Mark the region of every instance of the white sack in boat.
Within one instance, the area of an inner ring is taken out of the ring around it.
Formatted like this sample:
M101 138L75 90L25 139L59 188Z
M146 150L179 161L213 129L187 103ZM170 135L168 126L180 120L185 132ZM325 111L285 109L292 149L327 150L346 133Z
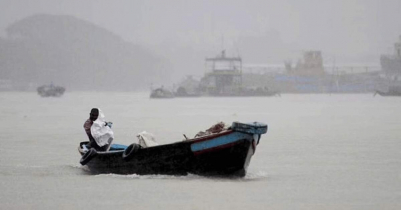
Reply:
M91 133L97 144L101 147L105 145L110 145L114 138L114 134L110 127L106 125L105 117L102 111L99 108L99 115L96 121L94 121L92 126L91 127Z
M143 132L137 134L138 142L139 140L139 145L143 147L143 148L155 146L159 145L156 141L153 135L154 134L149 133L145 131L141 131Z

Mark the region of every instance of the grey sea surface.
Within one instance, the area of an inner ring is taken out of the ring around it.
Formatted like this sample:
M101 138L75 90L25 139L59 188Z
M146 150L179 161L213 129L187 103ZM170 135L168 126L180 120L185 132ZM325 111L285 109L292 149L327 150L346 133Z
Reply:
M67 92L61 98L42 98L33 92L0 92L0 209L162 209L166 210L187 209L332 209L401 209L401 97L375 97L371 94L302 94L298 95L284 94L280 97L250 97L149 99L149 93L115 92ZM269 130L262 138L252 159L246 177L239 179L212 178L194 175L182 176L148 175L91 175L79 163L80 156L77 150L79 142L87 140L83 125L92 107L98 107L103 111L108 121L113 121L114 143L127 144L137 142L136 134L145 131L153 133L160 145L183 140L183 134L190 137L220 121L228 123L235 121L247 122L258 121L268 124Z

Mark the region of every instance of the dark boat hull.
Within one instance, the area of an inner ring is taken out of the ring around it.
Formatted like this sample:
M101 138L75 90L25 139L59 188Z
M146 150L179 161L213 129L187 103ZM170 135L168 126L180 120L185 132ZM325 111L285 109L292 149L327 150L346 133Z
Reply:
M37 89L38 94L43 97L59 97L63 95L65 91L65 87L55 86L49 85L51 86L44 85L39 87Z
M167 98L174 98L174 94L171 92L165 89L161 88L158 88L154 90L153 89L150 95L150 98L157 98L155 99L160 98L160 99Z
M379 94L381 96L401 96L401 92L390 92L376 91L374 94L374 95Z
M201 154L195 156L191 166L192 166L190 172L196 174L206 175L211 176L235 176L242 177L246 175L246 171L252 157L255 151L252 145L251 141L245 140L238 140L235 144L225 148L218 151L212 151Z
M114 151L102 153L101 152L87 164L91 172L96 173L132 174L137 174L141 175L148 174L184 174L184 166L188 158L186 153L188 145L183 144L173 144L169 145L145 148L138 150L135 155L131 160L127 161L122 158L124 150L118 151Z
M190 149L194 142L182 142L171 144L139 149L131 160L127 161L122 158L124 150L105 152L98 152L97 156L92 159L87 165L91 172L97 174L111 173L116 174L136 174L140 175L151 174L184 175L188 173L211 176L245 176L247 167L254 152L252 145L253 140L249 139L238 139L236 141L220 147L213 148L207 151L194 152ZM82 156L85 153L80 151Z
M162 145L138 149L130 159L123 159L124 149L105 152L98 152L90 161L86 163L91 173L98 174L110 173L117 174L136 174L140 175L153 174L178 175L194 174L210 176L227 176L242 177L246 175L246 170L258 144L262 133L266 133L268 127L260 128L254 127L250 128L239 125L235 130L228 130L220 133L166 145ZM83 157L85 153L82 149L83 141L78 149Z

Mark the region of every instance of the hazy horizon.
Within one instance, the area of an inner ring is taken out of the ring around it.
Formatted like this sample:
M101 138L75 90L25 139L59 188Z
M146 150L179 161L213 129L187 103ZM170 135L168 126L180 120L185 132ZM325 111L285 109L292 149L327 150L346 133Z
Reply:
M377 0L325 1L309 0L299 1L295 0L277 1L270 0L264 1L234 1L222 0L217 2L208 0L204 1L183 0L170 2L136 0L132 1L122 0L112 3L108 1L84 1L72 0L55 2L50 0L25 1L3 0L0 4L0 28L4 34L4 28L16 21L31 15L41 13L71 15L91 22L110 30L123 37L127 41L157 45L176 42L177 45L190 45L198 47L208 43L208 47L221 44L221 37L224 36L226 46L232 45L240 36L262 36L276 31L284 43L297 43L303 49L316 48L331 48L333 52L341 52L338 48L352 49L356 52L369 52L369 48L377 47L381 45L390 46L401 32L399 28L401 24L393 21L400 18L401 1L392 0L381 1Z
M401 18L401 1L391 0L382 1L376 0L327 1L309 0L299 1L295 0L277 1L270 0L264 1L230 1L226 0L216 1L209 0L205 1L181 0L173 2L136 0L132 1L122 0L116 2L91 0L85 1L72 0L55 2L49 0L21 1L2 0L0 4L0 31L1 37L5 37L5 30L10 24L32 15L41 14L68 15L91 22L110 31L131 43L145 47L160 56L164 57L171 62L174 70L174 77L178 79L185 75L203 73L203 58L215 56L223 49L227 50L228 55L242 56L245 64L282 64L285 59L298 59L305 50L321 50L325 59L325 63L355 63L362 62L379 63L379 55L392 53L394 44L401 33L401 23L397 20Z

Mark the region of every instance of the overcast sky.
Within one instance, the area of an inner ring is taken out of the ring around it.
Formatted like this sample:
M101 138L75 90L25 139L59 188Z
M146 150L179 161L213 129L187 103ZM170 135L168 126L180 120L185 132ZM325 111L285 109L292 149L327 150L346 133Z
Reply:
M320 49L327 53L362 56L372 54L391 53L393 44L401 33L401 0L246 0L242 1L232 0L105 0L0 0L0 26L1 36L5 35L4 30L7 26L15 21L31 15L39 13L71 15L94 23L112 31L126 40L137 44L159 46L170 44L198 49L217 48L234 46L240 37L251 37L276 36L286 45L292 45L301 50Z

